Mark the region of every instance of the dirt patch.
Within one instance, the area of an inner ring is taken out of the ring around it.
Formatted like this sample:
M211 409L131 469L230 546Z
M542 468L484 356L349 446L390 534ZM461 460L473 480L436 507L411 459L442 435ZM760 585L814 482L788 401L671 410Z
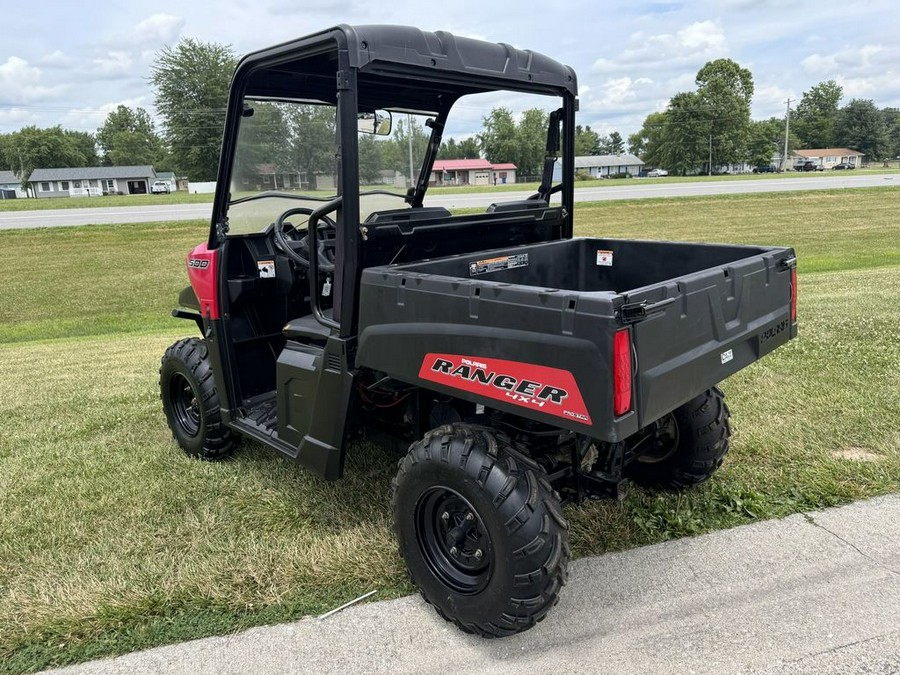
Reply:
M845 449L832 451L832 456L839 459L844 459L853 461L868 462L875 462L880 460L880 456L872 450L862 447L852 446Z

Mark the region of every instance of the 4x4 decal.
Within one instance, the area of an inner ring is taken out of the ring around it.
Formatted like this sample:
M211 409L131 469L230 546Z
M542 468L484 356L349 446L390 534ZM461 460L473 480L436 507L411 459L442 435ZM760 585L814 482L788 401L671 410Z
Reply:
M419 374L420 378L472 393L591 425L591 420L579 389L571 372L546 366L506 360L449 354L429 353L424 357Z

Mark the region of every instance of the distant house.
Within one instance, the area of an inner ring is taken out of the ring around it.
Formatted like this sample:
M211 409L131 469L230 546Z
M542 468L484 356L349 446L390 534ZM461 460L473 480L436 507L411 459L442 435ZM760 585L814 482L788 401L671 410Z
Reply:
M829 169L838 164L849 164L857 168L861 166L865 154L848 148L822 148L820 149L813 149L795 150L792 155L793 163L793 168L798 168L803 166L807 162L813 162L817 167L820 166L825 169Z
M390 185L396 187L406 187L407 183L407 177L400 171L388 169L378 171L379 176L378 183L384 185Z
M256 168L256 175L251 177L245 175L243 182L247 189L266 190L275 190L298 189L309 187L299 172L284 170L274 164L258 164Z
M635 155L624 153L622 154L576 156L574 160L576 173L581 172L586 174L593 178L601 178L617 174L639 175L645 163ZM554 168L553 181L560 181L562 174L561 164L558 160Z
M492 163L485 159L472 159L435 160L429 180L429 184L437 186L456 185L489 185L512 184L516 182L516 165L512 163Z
M21 189L21 182L14 172L10 171L0 171L0 199L7 199L22 198L26 197L26 193Z
M157 175L152 166L126 166L67 168L35 169L29 178L28 185L30 196L38 198L92 196L104 194L148 194L151 183L157 179Z
M187 179L183 178L179 180L174 172L157 172L157 180L165 181L171 193L180 190L187 191Z

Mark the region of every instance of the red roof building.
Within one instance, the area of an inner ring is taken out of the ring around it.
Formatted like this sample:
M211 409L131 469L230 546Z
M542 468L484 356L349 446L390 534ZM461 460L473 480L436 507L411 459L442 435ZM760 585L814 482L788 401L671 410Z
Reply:
M457 185L489 185L512 184L516 182L516 165L512 163L503 163L493 164L484 158L469 159L435 160L429 183L436 186Z

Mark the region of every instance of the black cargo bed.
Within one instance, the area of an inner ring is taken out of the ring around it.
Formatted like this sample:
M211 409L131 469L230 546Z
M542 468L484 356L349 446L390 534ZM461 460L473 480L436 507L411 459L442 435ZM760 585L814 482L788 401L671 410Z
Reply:
M505 401L489 405L582 432L610 441L623 439L786 342L797 330L790 316L794 254L789 248L582 238L520 246L365 269L361 282L360 331L357 365L380 370L395 378L478 402L484 400L471 392L457 391L423 377L425 361L443 353L471 359L495 358L571 372L590 420L553 417L544 410L526 410ZM625 327L629 330L634 352L633 410L619 417L613 414L612 356L614 335Z

